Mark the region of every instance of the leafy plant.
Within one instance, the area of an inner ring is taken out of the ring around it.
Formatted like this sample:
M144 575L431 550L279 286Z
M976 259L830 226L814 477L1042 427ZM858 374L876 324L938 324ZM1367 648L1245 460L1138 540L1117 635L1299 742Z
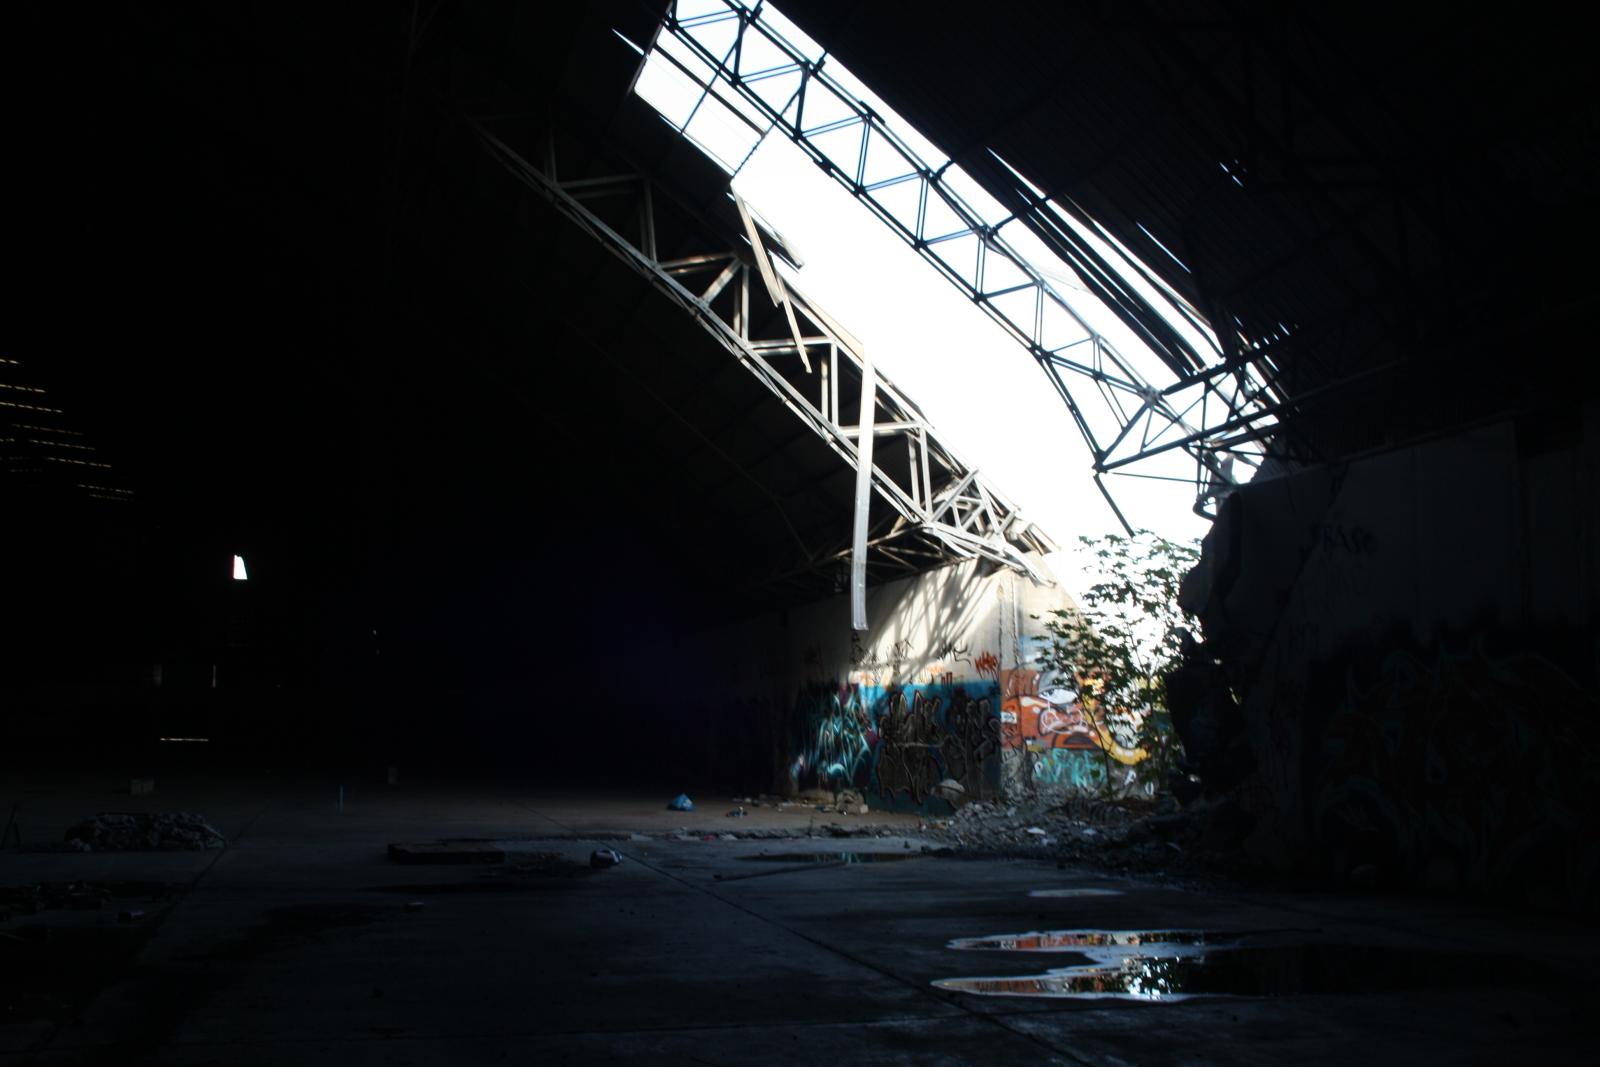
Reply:
M1048 636L1038 658L1041 668L1075 681L1080 705L1108 764L1103 789L1112 788L1111 748L1141 748L1146 756L1133 766L1141 786L1158 788L1182 754L1167 711L1167 675L1182 657L1180 631L1194 622L1178 605L1178 587L1185 573L1199 560L1199 548L1142 531L1131 537L1114 534L1079 539L1098 580L1085 592L1078 610L1055 610L1044 621Z

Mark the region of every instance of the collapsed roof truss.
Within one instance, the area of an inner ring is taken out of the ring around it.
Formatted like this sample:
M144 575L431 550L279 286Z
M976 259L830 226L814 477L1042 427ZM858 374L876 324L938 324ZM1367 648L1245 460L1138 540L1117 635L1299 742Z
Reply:
M1055 545L1023 518L1018 509L942 442L923 414L890 382L869 367L856 340L774 271L767 246L774 241L736 200L748 244L730 234L727 245L662 258L657 249L659 198L650 175L636 171L578 176L560 169L554 131L547 132L541 152L520 152L505 138L480 123L474 125L488 152L518 180L609 251L692 318L809 430L822 439L855 472L867 452L872 495L888 508L873 525L869 542L878 573L914 573L957 559L984 559L1046 581L1031 554L1053 551ZM842 527L836 544L804 545L804 562L764 577L770 584L805 574L835 574L852 559L851 539ZM767 337L753 325L752 295L757 303L770 298L782 309L780 332ZM859 401L864 392L871 398L871 429L877 448L862 450ZM884 450L886 439L904 442L904 452ZM903 469L888 469L891 455L905 457Z
M888 126L878 113L826 69L827 56L791 41L757 1L721 0L687 5L673 2L658 32L684 47L656 51L758 133L780 130L1024 347L1047 374L1091 452L1095 482L1121 517L1103 474L1153 475L1159 457L1181 450L1193 458L1196 510L1205 515L1210 502L1259 468L1286 402L1275 363L1262 341L1211 333L1199 312L1085 216L1037 189L1016 172L1010 212L981 211L971 203L976 185L947 160L934 164ZM1113 311L1153 359L1130 358L1075 310L1050 275L1016 247L1021 226L1029 240L1066 264L1084 288ZM1181 328L1152 301L1164 302L1187 327Z

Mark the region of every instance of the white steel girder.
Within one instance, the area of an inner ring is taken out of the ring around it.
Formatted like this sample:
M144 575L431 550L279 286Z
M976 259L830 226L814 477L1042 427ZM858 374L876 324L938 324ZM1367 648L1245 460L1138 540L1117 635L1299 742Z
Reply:
M942 560L984 558L1044 583L1050 580L1030 555L1052 551L1057 547L945 443L914 404L880 373L869 371L858 341L775 272L760 232L742 201L735 204L748 224L752 247L660 260L654 252L655 209L650 180L640 173L567 181L556 178L554 144L547 145L542 166L534 164L481 122L472 123L489 153L517 178L681 308L855 471L861 471L860 426L843 422L839 398L842 379L865 389L869 373L875 384L873 437L905 437L910 458L906 489L879 464L868 461L873 498L894 512L893 528L869 541L882 554L890 540L916 534ZM787 317L790 335L781 339L751 337L749 308L752 266ZM587 207L585 201L599 195L633 197L637 202L638 238L623 235ZM851 558L849 539L843 547L810 553L809 568L820 571ZM774 363L789 357L806 367L799 388ZM713 304L732 285L735 299ZM905 550L888 554L904 565ZM688 284L696 276L709 278L707 284Z

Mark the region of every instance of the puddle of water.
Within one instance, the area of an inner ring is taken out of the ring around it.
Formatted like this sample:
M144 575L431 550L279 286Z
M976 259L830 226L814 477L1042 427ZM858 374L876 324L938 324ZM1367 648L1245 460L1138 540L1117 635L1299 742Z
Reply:
M1058 998L1112 998L1151 1002L1172 1002L1198 996L1271 996L1378 992L1418 988L1463 988L1533 983L1551 977L1540 974L1530 961L1462 952L1371 946L1301 944L1278 946L1209 948L1198 951L1172 946L1173 951L1139 952L1080 966L1055 969L1039 975L956 978L934 981L935 987L976 995Z
M1044 889L1030 891L1029 896L1036 898L1072 898L1121 896L1123 891L1106 888L1080 887L1078 888Z
M1062 930L952 940L946 945L949 949L1049 952L1082 952L1086 949L1156 946L1174 950L1184 947L1236 942L1240 935L1192 930L1147 931Z
M815 853L767 853L738 857L742 861L796 863L836 863L849 864L904 861L919 858L918 853L884 852L819 852Z

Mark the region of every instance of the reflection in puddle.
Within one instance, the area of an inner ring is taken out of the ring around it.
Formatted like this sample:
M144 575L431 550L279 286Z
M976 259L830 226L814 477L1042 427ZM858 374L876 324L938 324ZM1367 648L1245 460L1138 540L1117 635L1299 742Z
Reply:
M1087 948L1154 946L1176 949L1180 947L1235 942L1241 935L1200 931L1134 931L1064 930L957 939L948 943L948 948L962 950L988 950L1054 952L1080 952Z
M933 982L938 988L984 996L1110 998L1167 1002L1195 996L1268 996L1386 991L1413 988L1454 988L1529 983L1541 977L1526 960L1459 952L1324 944L1193 949L1185 946L1145 943L1139 952L1117 956L1091 949L1088 954L1098 958L1090 965L1054 969L1040 975L957 978Z
M917 853L881 852L820 852L816 853L768 853L738 857L742 860L760 862L847 864L902 861L918 858Z
M1046 889L1030 891L1029 896L1036 898L1069 898L1121 896L1123 891L1114 889L1090 887Z

